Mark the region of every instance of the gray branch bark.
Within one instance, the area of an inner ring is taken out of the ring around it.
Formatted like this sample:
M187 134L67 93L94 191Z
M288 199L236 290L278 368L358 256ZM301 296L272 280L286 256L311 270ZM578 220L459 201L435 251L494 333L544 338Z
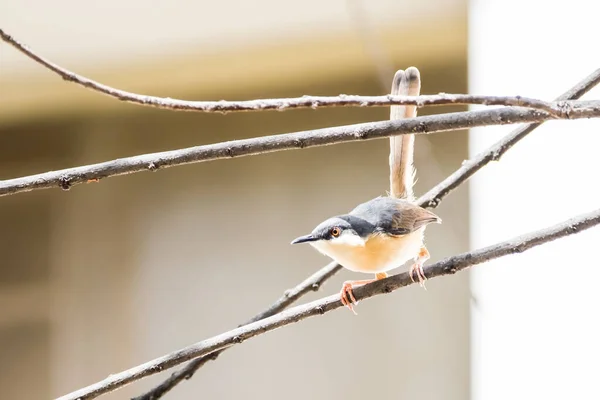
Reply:
M34 61L55 73L65 80L125 102L164 109L184 111L213 112L225 113L230 112L274 110L283 111L288 109L330 107L335 106L356 106L363 107L401 105L414 105L421 107L429 105L468 104L518 106L543 110L552 115L560 116L564 111L562 104L553 104L540 100L517 96L489 96L454 94L427 95L415 97L405 96L360 96L350 95L328 96L305 96L298 98L272 99L263 99L244 101L191 101L143 95L125 91L108 86L70 71L58 65L36 53L4 31L0 28L0 38Z
M479 154L473 159L466 162L452 174L418 199L418 204L423 207L435 208L443 198L467 180L479 170L488 163L492 161L499 161L502 155L543 123L534 123L516 129L487 149ZM600 68L592 73L556 99L556 101L561 101L578 99L594 87L600 82Z
M0 181L0 196L51 188L60 188L67 190L76 185L115 176L145 171L151 171L181 165L245 156L262 154L285 150L298 149L342 143L376 139L404 134L426 134L464 129L482 126L511 124L533 122L541 122L555 118L544 111L515 108L496 109L451 113L398 120L367 123L320 129L225 142L124 158L91 165L55 171L14 179ZM600 118L600 101L579 101L570 103L565 119Z
M278 300L267 309L254 317L244 324L242 326L261 320L274 315L282 311L295 302L304 295L312 291L317 291L325 281L333 276L342 269L342 265L332 262L319 270L292 289L287 290ZM209 361L216 359L227 348L225 348L204 356L194 359L184 367L174 373L158 385L143 394L132 399L133 400L156 400L160 398L185 379L190 379L196 371Z
M57 400L83 400L92 399L143 378L180 364L191 359L207 355L219 350L233 346L253 337L307 318L327 313L343 306L339 299L339 295L334 295L303 305L298 306L262 320L240 327L181 349L133 368L110 376L99 382L66 395ZM496 258L523 252L531 248L590 228L600 223L600 209L584 214L548 228L536 231L490 246L444 259L429 266L424 269L426 277L430 279L454 273ZM357 300L363 300L378 295L390 293L398 289L412 284L409 274L405 272L354 289L353 293Z
M447 178L418 199L417 204L427 208L437 207L444 198L476 172L492 160L496 160L516 143L542 124L531 124L522 128L518 128L483 152L474 159L467 162ZM305 294L313 290L318 290L324 282L333 276L343 268L337 263L330 263L318 271L293 289L289 290L267 310L251 319L249 323L254 322L273 315L286 308ZM195 359L180 370L175 372L167 379L145 393L133 399L136 400L156 400L160 398L170 390L185 379L190 379L196 371L209 361L216 359L223 350ZM557 100L567 100L579 98L600 82L600 69L598 69L557 98Z
M167 109L213 112L276 110L328 106L369 106L414 105L420 107L428 105L465 104L502 105L524 107L545 111L539 115L546 117L530 121L542 121L553 118L565 119L597 117L598 102L568 102L563 100L578 97L598 82L600 74L598 70L584 82L562 96L554 102L549 102L517 96L482 96L445 94L413 97L407 96L352 96L342 95L333 97L313 96L305 96L301 98L256 100L237 102L218 101L194 102L139 95L114 89L68 71L37 55L0 30L0 37L36 61L58 74L64 79L117 98L121 100ZM491 149L465 164L454 174L419 199L420 204L427 207L436 207L441 199L489 161L496 160L512 146L542 123L538 122L517 130L498 143ZM305 293L318 286L342 268L333 262L318 272L278 300L271 308L253 318L251 322L259 320L282 310ZM63 174L57 182L48 187L57 186L67 189L75 184L102 179L96 176L83 181L72 180L70 174ZM434 133L424 126L421 132L400 132L387 135L377 131L372 137L362 132L357 124L356 140L369 139L400 134L423 133ZM44 188L39 186L32 189L3 193L3 184L18 180L0 181L0 195L3 195ZM227 155L227 157L256 154L287 149L278 147L273 150ZM205 357L195 360L190 365L197 361L215 359L219 352L213 352ZM308 143L305 147L344 142L348 139L329 143ZM491 125L529 121L523 120L484 124ZM120 173L110 174L105 177L137 172L137 169ZM146 169L154 170L160 167L151 162ZM197 162L226 157L215 157L190 161ZM132 161L141 156L112 161ZM163 167L189 163L188 162L159 165ZM79 169L74 168L55 172L59 173ZM35 175L43 180L46 174ZM154 153L154 155L162 155L173 152ZM459 129L460 128L439 129L439 131ZM285 135L275 135L270 138L281 137ZM238 145L243 141L230 142ZM95 166L101 166L109 163L102 163ZM511 117L505 114L502 118ZM356 292L359 299L359 288ZM224 145L220 143L212 146Z

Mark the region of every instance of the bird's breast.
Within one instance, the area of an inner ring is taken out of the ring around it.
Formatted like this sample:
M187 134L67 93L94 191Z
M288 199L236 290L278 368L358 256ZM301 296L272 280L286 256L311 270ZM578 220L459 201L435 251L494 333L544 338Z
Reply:
M333 243L326 241L314 242L313 246L322 253L330 257L344 267L352 271L368 273L376 273L385 272L400 267L409 260L416 257L423 243L423 235L424 227L409 234L401 236L390 236L382 234L378 234L371 237L367 240L363 246L355 246L339 243Z

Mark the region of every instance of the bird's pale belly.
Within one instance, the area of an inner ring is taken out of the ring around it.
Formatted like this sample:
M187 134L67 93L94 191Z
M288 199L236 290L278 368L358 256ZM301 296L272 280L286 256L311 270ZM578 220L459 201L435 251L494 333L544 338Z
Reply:
M375 235L365 242L364 246L353 246L342 244L324 243L314 244L319 251L333 259L344 267L352 271L367 273L378 273L385 272L400 267L409 260L416 258L423 244L423 240L424 226L423 228L404 236L398 237L393 237L385 235Z

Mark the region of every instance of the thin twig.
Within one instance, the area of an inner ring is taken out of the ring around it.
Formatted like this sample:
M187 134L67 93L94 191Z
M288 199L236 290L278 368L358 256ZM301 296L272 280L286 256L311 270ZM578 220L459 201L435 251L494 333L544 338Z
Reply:
M338 295L334 295L303 305L298 306L262 320L243 326L184 348L125 371L112 375L97 383L61 397L59 400L92 399L143 378L157 373L194 358L209 354L221 349L229 347L261 334L302 320L306 318L326 313L342 306ZM425 274L428 279L454 273L499 257L523 252L531 248L590 228L600 223L600 209L584 214L553 226L533 232L490 246L444 259L425 268ZM353 291L357 300L364 300L373 296L389 293L412 284L409 274L405 272L357 288Z
M564 116L564 111L561 106L540 100L517 96L489 96L454 94L444 94L413 97L405 96L360 96L350 95L328 96L305 96L298 98L270 99L263 99L244 101L191 101L143 95L125 91L108 86L72 72L39 55L0 29L0 38L33 60L57 74L65 80L112 97L122 101L164 109L184 111L215 112L225 113L229 112L275 110L281 111L289 109L329 107L336 106L358 106L363 107L401 105L415 105L419 107L430 105L463 104L500 105L524 107L543 110L557 117Z
M245 324L239 326L243 326L261 320L276 314L282 311L305 294L312 291L317 291L323 283L343 268L339 264L332 262L319 270L294 288L287 291L272 305L266 310L255 316ZM195 359L181 369L175 372L168 378L156 386L145 393L134 398L131 400L156 400L160 398L182 381L185 379L190 379L196 371L209 361L215 360L226 348L217 351Z
M540 122L554 118L544 111L516 108L501 108L425 116L400 120L375 122L313 130L232 141L118 159L101 163L55 171L8 180L0 181L0 196L42 189L55 188L69 189L73 186L110 177L145 171L151 171L181 165L287 150L375 139L403 134L425 134L463 129L481 126L513 124L527 122ZM599 101L575 102L568 113L568 118L573 119L600 117L600 100Z
M536 128L541 124L532 124L521 128L517 129L479 155L476 159L465 164L441 183L419 198L416 202L423 207L437 207L442 200L453 190L493 159L492 155L497 154L501 155L526 135ZM282 297L266 311L254 317L251 322L257 321L279 312L298 299L302 295L310 291L312 286L315 291L328 279L333 276L343 268L337 263L331 263L318 271ZM160 398L175 386L183 380L191 378L195 372L207 362L217 357L222 350L194 360L152 389L133 399L137 400L155 400ZM600 69L598 69L556 99L560 100L578 99L600 82ZM502 143L511 143L505 147ZM472 163L473 167L466 167ZM435 198L435 202L430 200Z
M442 198L443 198L472 176L476 172L491 161L498 161L504 153L526 136L541 125L541 123L534 123L516 129L506 136L484 151L477 155L471 160L464 162L460 168L425 194L419 198L417 202L420 206L434 208L438 206ZM594 70L594 72L557 98L557 102L569 100L578 99L600 82L600 69Z

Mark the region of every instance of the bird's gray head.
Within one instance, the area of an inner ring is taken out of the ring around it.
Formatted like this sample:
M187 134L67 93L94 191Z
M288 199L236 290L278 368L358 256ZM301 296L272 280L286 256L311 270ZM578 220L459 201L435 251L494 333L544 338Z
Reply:
M318 242L326 241L330 243L350 245L353 246L364 246L366 240L375 230L375 226L363 219L350 215L343 215L330 218L319 224L310 234L299 237L293 240L290 244L297 244L307 242L314 245Z

